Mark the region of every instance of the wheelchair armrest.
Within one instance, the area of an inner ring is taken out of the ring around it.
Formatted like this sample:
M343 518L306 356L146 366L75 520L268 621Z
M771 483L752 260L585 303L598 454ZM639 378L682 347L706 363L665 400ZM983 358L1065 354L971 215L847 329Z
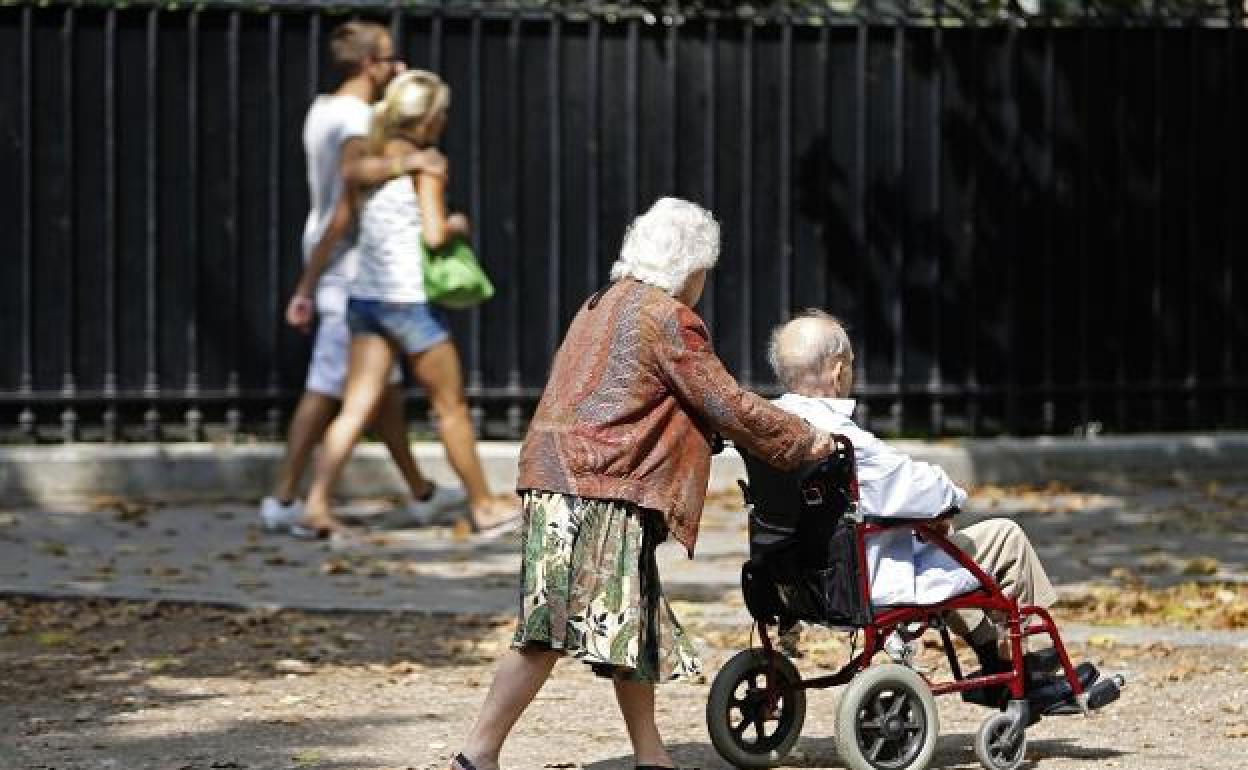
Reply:
M886 528L911 527L928 524L950 518L961 512L957 506L953 506L937 516L933 517L909 517L887 516L876 516L868 515L863 517L863 522Z

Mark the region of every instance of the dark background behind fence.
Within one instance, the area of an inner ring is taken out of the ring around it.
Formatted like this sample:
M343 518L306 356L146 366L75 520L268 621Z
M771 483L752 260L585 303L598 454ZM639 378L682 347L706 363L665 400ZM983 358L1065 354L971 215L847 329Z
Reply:
M952 23L864 14L807 22L692 17L679 24L551 13L412 8L386 13L408 63L442 72L454 91L445 147L452 163L451 201L472 216L478 249L501 292L479 311L454 314L470 395L490 435L517 434L531 412L562 330L584 297L603 284L628 220L661 194L681 195L711 207L723 223L723 254L701 308L725 363L748 385L774 393L765 357L768 329L798 308L824 306L851 324L866 415L877 429L908 434L1066 433L1096 422L1113 431L1243 427L1247 361L1242 219L1248 201L1244 149L1248 45L1237 10L1202 19L1078 19L1063 25L1003 16ZM324 55L327 33L344 16L295 6L262 13L211 5L199 11L61 6L0 8L0 414L6 435L42 438L176 438L277 431L302 386L309 343L280 320L300 265L299 236L307 208L300 130L311 96L332 86Z

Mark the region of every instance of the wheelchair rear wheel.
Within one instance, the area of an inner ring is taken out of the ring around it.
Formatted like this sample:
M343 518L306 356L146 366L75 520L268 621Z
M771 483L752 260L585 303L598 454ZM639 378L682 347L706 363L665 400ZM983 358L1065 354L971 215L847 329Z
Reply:
M793 664L783 655L773 651L769 662L765 650L756 648L739 652L722 667L712 683L706 709L706 718L709 735L718 753L727 761L740 768L767 768L779 765L797 741L804 721L806 704L805 691L799 688L800 676Z
M850 770L922 770L927 767L936 749L939 721L935 700L927 683L908 666L891 663L869 667L857 675L845 689L838 707L836 723L837 752Z

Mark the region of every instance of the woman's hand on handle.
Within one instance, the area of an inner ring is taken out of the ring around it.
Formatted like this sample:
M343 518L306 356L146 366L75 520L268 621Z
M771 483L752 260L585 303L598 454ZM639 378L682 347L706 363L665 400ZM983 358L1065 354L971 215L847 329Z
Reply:
M807 460L816 462L821 461L834 453L837 449L837 442L834 434L828 433L821 431L815 431L815 439L811 446Z

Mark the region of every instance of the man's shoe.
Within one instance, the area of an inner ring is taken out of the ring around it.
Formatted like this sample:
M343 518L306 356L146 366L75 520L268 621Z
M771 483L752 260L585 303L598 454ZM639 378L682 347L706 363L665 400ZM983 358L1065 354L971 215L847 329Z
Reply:
M1033 714L1047 714L1064 705L1074 703L1074 693L1064 674L1055 674L1050 681L1042 685L1027 688L1026 696ZM1075 666L1075 673L1085 691L1099 679L1100 673L1096 666L1088 661Z
M1032 714L1038 716L1054 706L1073 699L1073 692L1063 673L1043 674L1028 671L1026 675L1024 694L1030 704ZM1008 688L1004 684L962 691L962 699L966 702L991 708L1003 709L1010 697ZM1085 661L1074 668L1084 690L1099 678L1099 670L1092 664ZM970 674L968 678L977 677L986 675L977 671Z
M430 496L425 500L411 500L402 513L396 526L414 526L421 527L442 524L451 524L467 510L468 500L466 492L460 487L441 486L434 484Z
M269 496L262 499L259 514L264 530L271 533L285 533L291 531L292 526L303 517L303 502L297 499L284 503L275 497Z

